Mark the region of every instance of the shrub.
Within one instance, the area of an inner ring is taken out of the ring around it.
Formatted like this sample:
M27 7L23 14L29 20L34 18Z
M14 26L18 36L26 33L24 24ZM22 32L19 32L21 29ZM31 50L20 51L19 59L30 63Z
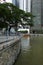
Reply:
M28 33L28 31L18 31L21 33Z

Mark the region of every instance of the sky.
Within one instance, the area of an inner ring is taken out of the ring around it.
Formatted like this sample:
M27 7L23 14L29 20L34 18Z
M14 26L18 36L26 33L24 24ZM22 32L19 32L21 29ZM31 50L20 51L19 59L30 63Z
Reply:
M12 0L6 0L7 2L11 2L12 4Z
M4 1L12 3L12 0L0 0L1 3L5 2Z

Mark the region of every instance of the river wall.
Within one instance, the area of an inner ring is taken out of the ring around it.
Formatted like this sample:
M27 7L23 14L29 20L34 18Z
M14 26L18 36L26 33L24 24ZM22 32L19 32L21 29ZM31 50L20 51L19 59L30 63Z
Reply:
M13 64L17 58L18 55L20 51L20 47L21 39L19 38L17 39L15 41L15 39L5 42L1 44L0 45L0 65L13 65Z

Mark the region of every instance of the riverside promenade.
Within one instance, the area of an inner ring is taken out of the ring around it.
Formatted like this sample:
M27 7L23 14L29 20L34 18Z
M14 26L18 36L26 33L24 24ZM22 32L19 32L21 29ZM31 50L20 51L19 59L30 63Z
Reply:
M7 42L13 40L15 41L20 37L16 36L0 36L0 44L3 43L5 43L7 40Z
M15 60L16 60L19 53L20 53L20 49L21 37L17 36L0 36L0 65L13 65L14 62L15 64Z

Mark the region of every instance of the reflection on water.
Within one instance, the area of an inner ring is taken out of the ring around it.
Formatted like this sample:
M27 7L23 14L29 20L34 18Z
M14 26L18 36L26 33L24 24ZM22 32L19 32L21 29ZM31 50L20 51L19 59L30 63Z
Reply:
M35 37L29 38L30 37L26 38L22 38L21 47L21 53L16 63L14 64L17 65L43 65L43 37L41 37L37 36L39 37Z
M30 38L29 37L27 38L22 38L21 46L22 48L23 53L25 51L26 52L30 47Z

